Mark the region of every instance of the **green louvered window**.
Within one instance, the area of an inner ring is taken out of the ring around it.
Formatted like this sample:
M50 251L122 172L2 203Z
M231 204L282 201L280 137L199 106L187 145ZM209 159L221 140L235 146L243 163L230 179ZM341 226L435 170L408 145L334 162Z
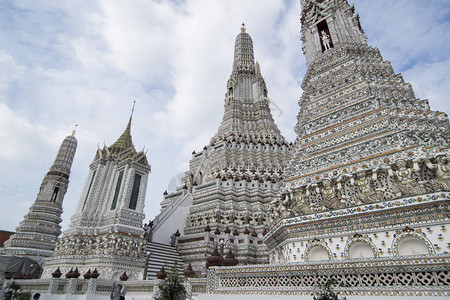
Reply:
M138 198L139 194L141 179L141 175L137 174L135 174L132 192L130 201L129 206L130 209L136 209L137 203Z
M114 210L116 207L119 194L120 190L120 188L124 172L122 170L119 174L117 182L115 189L115 191L111 207L111 210Z
M96 174L96 170L94 170L88 189L85 199L82 210L84 210L89 194L94 180Z

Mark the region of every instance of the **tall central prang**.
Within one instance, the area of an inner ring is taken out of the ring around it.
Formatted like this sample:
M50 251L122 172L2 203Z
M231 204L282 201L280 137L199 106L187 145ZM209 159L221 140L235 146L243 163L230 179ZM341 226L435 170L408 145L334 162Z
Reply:
M199 152L193 152L189 170L182 180L183 186L178 192L166 195L162 203L162 212L155 220L153 240L168 243L170 234L182 231L178 241L177 249L185 263L192 263L196 271L203 270L206 259L218 245L223 255L231 249L241 263L267 263L267 249L261 240L268 229L268 219L267 210L270 202L276 194L287 162L289 146L276 125L270 112L267 88L258 63L254 61L253 43L243 24L240 34L236 38L232 72L227 84L227 91L225 95L224 116L217 132L208 145Z
M389 61L383 60L379 50L368 45L356 9L345 0L301 0L301 14L303 51L306 57L307 71L302 84L303 93L299 101L300 109L295 130L297 135L278 195L270 204L270 229L263 239L269 251L270 265L213 268L208 275L208 290L211 294L290 295L306 298L315 293L317 299L338 298L337 294L358 298L378 296L448 296L449 242L448 238L450 193L450 166L448 161L450 140L448 116L444 113L431 111L427 101L416 98L410 84L404 82L401 74L395 73Z

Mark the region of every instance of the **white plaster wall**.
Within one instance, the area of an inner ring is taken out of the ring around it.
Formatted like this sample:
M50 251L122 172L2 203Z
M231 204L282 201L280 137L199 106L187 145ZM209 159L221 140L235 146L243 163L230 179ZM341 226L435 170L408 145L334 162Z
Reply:
M110 296L100 295L56 295L52 294L44 295L41 292L40 300L110 300Z
M192 299L205 300L247 300L251 299L266 300L282 300L286 299L311 300L314 298L310 295L235 295L206 294L200 294L196 295L193 295ZM40 300L109 300L110 296L90 295L45 295L41 294ZM395 300L403 300L407 299L418 300L427 300L431 297L421 296L346 296L347 300L378 300L382 299ZM139 294L126 294L125 296L126 300L150 300L154 299L151 293L147 295ZM432 297L433 300L443 300L449 298L441 296L443 297Z
M302 262L306 261L306 253L308 242L312 241L314 237L320 239L324 239L327 246L330 250L333 256L333 260L341 260L345 258L344 252L349 238L355 234L355 232L348 233L343 232L341 236L322 236L318 235L306 240L292 240L279 249L279 255L276 250L269 255L270 263L289 262ZM441 254L448 250L447 245L450 241L450 224L435 224L431 225L411 226L416 232L421 231L426 239L430 242L436 254ZM398 231L402 232L402 229L386 229L382 231L372 231L367 233L361 230L357 232L363 235L367 234L376 248L380 257L393 257L395 236ZM279 259L283 256L283 260Z
M306 300L312 300L314 296L308 295L252 295L220 295L212 294L214 295L205 294L201 294L198 296L198 300L251 300L255 299L262 300L282 300L287 299ZM421 300L429 300L431 297L421 296L346 296L347 300L379 300L383 299L394 300L404 300L408 299ZM448 299L447 297L432 297L433 300L439 300Z
M162 223L158 225L156 229L153 233L152 241L161 243L166 244L170 244L170 236L178 230L183 235L186 224L186 218L189 212L189 209L192 205L192 195L188 194L186 198L170 212L167 218L164 219Z
M110 300L110 296L108 295L61 295L49 294L45 295L41 293L40 300ZM125 298L127 300L153 300L153 293L146 294L132 293L126 293Z
M153 300L154 298L152 294L140 295L142 294L128 294L128 292L125 296L125 299L128 300ZM92 299L88 299L86 300L90 300Z

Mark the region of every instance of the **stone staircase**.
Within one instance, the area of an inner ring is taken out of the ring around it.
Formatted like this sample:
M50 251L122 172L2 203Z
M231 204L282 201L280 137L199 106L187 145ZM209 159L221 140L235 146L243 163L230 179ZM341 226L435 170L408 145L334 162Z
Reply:
M172 269L176 262L179 275L183 277L184 267L183 262L180 256L174 247L169 245L156 242L147 242L145 251L151 253L148 263L147 272L147 280L156 279L156 273L160 271L161 267L164 266L166 273L171 273Z

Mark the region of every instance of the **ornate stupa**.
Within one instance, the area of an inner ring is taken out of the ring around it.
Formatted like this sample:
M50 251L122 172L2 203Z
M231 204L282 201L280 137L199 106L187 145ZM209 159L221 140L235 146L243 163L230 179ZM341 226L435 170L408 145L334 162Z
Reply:
M71 218L71 224L58 241L53 257L47 259L43 274L43 278L51 277L51 273L58 267L65 274L71 269L77 268L82 274L95 269L101 274L99 278L110 279L119 279L120 275L125 271L131 279L142 279L145 261L142 257L143 240L141 227L144 216L143 210L150 166L143 151L137 152L133 144L131 134L131 125L132 117L131 115L126 129L115 143L108 147L99 148L91 165L89 173L75 213Z
M404 82L401 74L395 73L390 62L383 59L378 49L368 45L355 8L345 0L321 1L303 0L301 17L303 49L307 64L307 71L302 84L303 94L299 102L300 110L295 129L297 136L280 195L272 204L272 228L266 239L271 255L271 262L292 261L341 260L356 258L385 257L422 254L431 255L446 252L448 240L440 239L441 227L448 225L447 209L450 186L450 171L447 159L449 151L449 122L446 113L431 111L427 100L416 99L411 84Z
M63 211L62 207L64 196L67 191L69 183L69 177L77 146L77 142L74 129L71 135L66 137L62 143L52 165L42 181L38 194L35 201L30 208L29 213L25 215L23 220L16 229L16 233L11 236L9 240L5 242L5 248L2 249L2 254L8 254L20 256L36 256L47 257L51 256L55 248L57 238L61 233L61 215Z
M189 170L182 180L183 187L176 193L165 195L162 205L163 212L155 219L153 240L168 243L170 235L180 229L181 235L178 239L177 249L186 264L190 263L197 272L204 269L207 256L211 254L216 246L220 246L223 253L229 247L241 263L267 263L267 247L262 243L263 235L268 229L268 218L267 211L269 203L276 194L278 182L282 179L288 156L289 145L274 122L269 106L268 91L258 63L254 60L253 43L243 24L241 31L236 37L232 72L227 84L227 91L225 95L224 116L217 133L201 151L193 152Z
M270 265L227 267L213 267L208 274L208 292L220 294L277 295L302 295L305 299L313 294L319 299L339 299L335 293L360 299L364 297L433 296L444 298L449 296L449 238L450 166L448 162L450 137L448 116L444 113L431 111L427 100L416 99L411 85L405 82L400 74L395 73L390 62L383 59L378 49L368 45L356 9L345 0L301 0L302 43L307 65L307 71L302 84L303 94L299 102L300 110L295 128L297 136L278 196L270 203L270 229L263 240L269 250Z

